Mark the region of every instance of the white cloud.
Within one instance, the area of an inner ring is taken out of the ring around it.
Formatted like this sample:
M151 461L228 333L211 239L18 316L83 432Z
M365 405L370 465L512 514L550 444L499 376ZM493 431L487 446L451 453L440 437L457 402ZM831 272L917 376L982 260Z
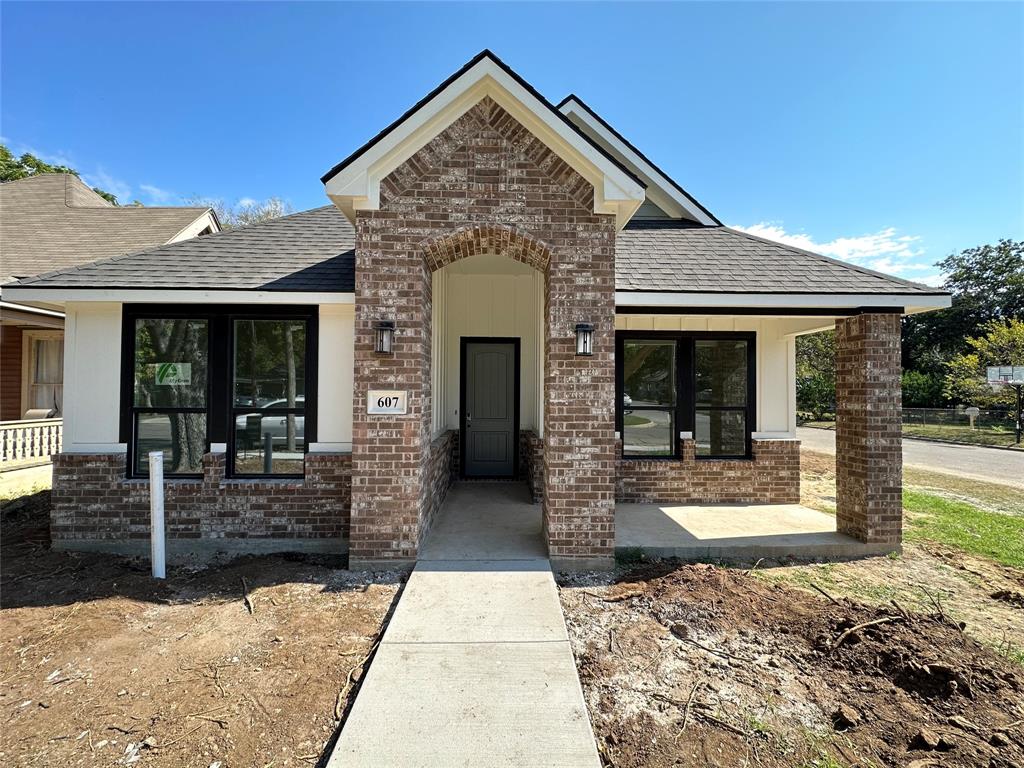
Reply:
M250 197L244 197L239 199L237 205L244 208L252 207L258 204L257 200Z
M887 227L877 232L854 236L840 237L825 241L818 241L804 232L787 232L780 222L761 222L750 226L730 225L735 229L757 236L842 260L878 271L918 281L929 279L941 284L942 276L927 271L935 269L926 259L925 249L919 246L920 236L900 234L895 227Z
M112 176L100 166L95 172L87 174L83 173L82 178L89 186L97 187L114 195L120 204L131 203L132 188L131 185L124 181Z
M159 205L166 204L178 196L174 193L151 184L140 184L139 187L141 191L148 199L150 203Z

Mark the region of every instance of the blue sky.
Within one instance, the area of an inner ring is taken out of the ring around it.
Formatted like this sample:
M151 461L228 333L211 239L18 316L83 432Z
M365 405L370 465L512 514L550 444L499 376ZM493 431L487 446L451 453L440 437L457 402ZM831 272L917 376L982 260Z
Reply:
M553 102L574 91L726 223L915 279L937 280L934 262L954 250L1024 233L1024 3L1006 3L428 4L2 3L0 136L13 149L77 167L90 182L145 204L175 204L192 195L235 201L279 196L299 210L326 203L319 176L381 129L485 46L492 49Z

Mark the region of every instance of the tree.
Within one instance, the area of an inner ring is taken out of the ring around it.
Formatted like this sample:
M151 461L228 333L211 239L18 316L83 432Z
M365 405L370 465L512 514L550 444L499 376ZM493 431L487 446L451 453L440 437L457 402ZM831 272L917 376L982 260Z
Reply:
M902 373L902 405L906 408L932 408L944 403L945 398L943 390L944 382L943 377L934 373L909 370Z
M800 336L796 339L796 383L798 408L812 413L815 420L820 420L828 413L834 412L835 405L836 367L835 360L836 344L834 331L829 330Z
M76 170L66 166L49 164L29 153L25 153L16 158L10 151L6 145L0 144L0 182L6 182L48 173L66 173L81 177ZM93 191L115 206L119 205L116 196L97 187L92 187ZM138 201L134 201L131 205L142 205Z
M223 231L251 225L293 213L292 207L282 199L275 197L262 201L254 201L246 198L230 205L221 199L209 198L194 196L186 200L186 205L202 206L212 208L217 216Z
M1010 387L1004 387L994 390L986 384L986 368L990 366L1007 365L1024 365L1024 319L1010 318L1006 320L991 320L982 327L983 335L966 339L967 345L971 351L954 356L946 365L947 370L944 389L945 394L950 400L965 405L985 407L1015 406L1015 391Z
M1024 317L1024 241L1002 239L995 245L982 245L949 255L936 265L946 276L943 287L954 295L950 309L905 317L903 332L903 368L938 374L945 374L945 362L956 355L969 353L968 338L978 336L988 321Z

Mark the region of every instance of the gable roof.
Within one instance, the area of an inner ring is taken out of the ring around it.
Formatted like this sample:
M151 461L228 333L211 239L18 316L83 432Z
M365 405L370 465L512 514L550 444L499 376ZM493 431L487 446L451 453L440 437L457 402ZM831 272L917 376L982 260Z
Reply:
M348 219L330 205L241 228L21 280L6 289L51 289L72 301L76 289L266 291L274 292L353 293L355 285L354 230ZM945 296L945 292L721 226L707 227L680 221L633 221L616 237L616 290L620 297L631 294L641 306L652 293L704 294L713 305L715 294L777 295L808 294L833 297L875 295L909 306L928 306L928 297Z
M594 211L600 213L615 214L621 228L644 200L644 184L633 171L561 113L534 88L490 51L485 49L382 131L322 177L328 197L353 221L355 210L376 210L379 206L379 186L382 179L487 95L592 184L594 191Z
M679 213L692 220L705 225L722 225L720 221L703 205L616 130L579 97L570 93L555 107L575 123L579 124L592 140L605 143L614 151L625 159L638 173L645 185L647 198L662 208L678 208L671 213Z
M196 234L207 226L220 228L211 210L204 207L157 207L113 206L93 191L76 176L69 174L43 174L0 184L0 283L163 244L178 238Z
M322 207L231 230L28 278L6 287L52 288L157 289L194 289L323 292L352 292L354 288L354 228L331 204Z
M722 226L704 227L683 221L632 221L616 238L616 291L757 294L829 294L948 295L943 291Z

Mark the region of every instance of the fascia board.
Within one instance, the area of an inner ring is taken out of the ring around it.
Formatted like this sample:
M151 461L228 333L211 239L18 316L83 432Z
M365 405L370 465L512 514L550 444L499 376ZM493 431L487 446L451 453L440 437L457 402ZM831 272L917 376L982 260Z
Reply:
M354 293L333 292L274 291L161 288L100 288L20 287L9 286L4 290L11 293L13 298L21 301L70 302L211 303L296 304L354 304Z
M716 225L716 222L676 189L666 177L637 154L592 117L589 112L574 99L569 99L560 107L560 111L579 125L584 126L623 157L636 170L638 175L653 188L649 187L647 191L648 197L663 210L670 206L682 211L704 225ZM666 213L675 213L667 209Z
M564 123L545 114L548 108L492 61L485 59L467 71L390 133L368 149L361 157L329 179L325 186L328 197L346 213L342 198L352 198L351 210L376 210L379 206L379 184L385 177L486 96L490 97L592 184L595 190L595 212L616 215L619 226L623 226L645 198L645 189L605 157Z
M616 291L616 306L623 306L772 308L827 308L846 309L869 306L878 307L903 307L906 314L942 309L951 306L951 297L947 294L938 295L918 294L880 294L876 293L844 294L812 293L808 294L786 293L693 293L671 292Z

